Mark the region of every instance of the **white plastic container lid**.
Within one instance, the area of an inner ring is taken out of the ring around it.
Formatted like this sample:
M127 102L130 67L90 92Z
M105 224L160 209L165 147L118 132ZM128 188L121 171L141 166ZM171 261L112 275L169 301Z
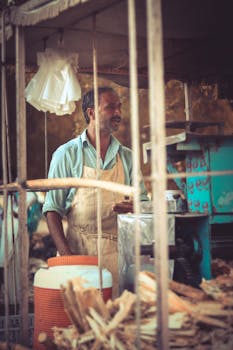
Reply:
M60 289L62 285L66 285L67 281L72 279L76 277L80 277L87 282L82 285L85 287L93 287L98 289L100 288L99 275L99 270L98 266L86 265L64 265L60 266L54 266L46 268L40 268L36 273L34 277L34 287L37 287L51 289ZM112 276L110 272L106 269L102 269L102 276L103 284L102 288L112 288Z

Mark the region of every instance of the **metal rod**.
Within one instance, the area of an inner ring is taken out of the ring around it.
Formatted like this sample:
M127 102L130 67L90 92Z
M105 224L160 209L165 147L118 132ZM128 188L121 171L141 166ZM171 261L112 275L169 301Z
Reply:
M44 145L45 149L44 149L45 165L45 178L47 178L48 174L48 138L47 121L47 112L45 112L44 115Z
M152 148L152 155L151 166L153 179L157 175L157 181L152 180L152 194L154 217L155 258L155 268L156 272L158 309L157 316L158 320L157 339L158 342L157 347L161 350L165 350L169 348L168 311L168 254L167 219L165 193L166 187L166 143L165 120L164 74L163 55L161 2L158 0L147 0L147 28L148 50L148 57L149 97L150 133Z
M1 57L1 97L2 105L1 103L2 129L2 161L3 181L3 185L6 185L8 180L7 175L7 154L6 150L7 146L6 133L6 113L5 115L6 110L5 106L6 98L6 77L5 56L6 52L5 51L5 11L2 11L2 18L1 22L2 32ZM4 295L5 311L5 334L6 342L9 343L9 283L8 255L8 229L7 225L8 193L7 188L5 188L3 198L4 202L3 223L4 223L3 227L4 243L4 287L5 291Z
M124 68L114 67L100 67L99 65L98 70L98 74L105 75L109 74L114 75L128 76L128 69ZM79 73L88 73L93 74L93 67L84 66L80 66L78 69ZM27 64L26 71L28 73L35 73L38 71L37 67L31 64L30 66L28 65ZM146 79L147 77L147 75L145 71L144 74L141 70L138 74L138 76ZM13 66L9 64L7 64L10 66Z
M16 273L17 266L16 259L15 238L18 232L15 232L14 221L13 215L11 217L10 226L7 217L8 219L8 212L10 207L11 213L13 210L13 195L11 194L9 199L9 193L7 193L7 199L6 204L3 205L6 210L6 214L4 227L7 233L5 236L6 241L5 246L5 252L8 252L7 246L9 246L9 236L11 241L13 246L12 255L11 265L9 265L9 256L6 261L8 266L8 277L12 276L11 277L11 292L13 299L9 301L14 304L14 312L16 315L17 305L17 271ZM12 182L12 173L11 156L10 137L9 124L8 111L7 94L6 79L5 75L5 89L1 91L5 91L4 96L5 100L4 101L4 105L5 115L4 113L5 121L6 134L7 164L7 178L9 182ZM9 290L7 290L7 294L9 295ZM10 236L11 231L11 238ZM8 204L9 202L9 208Z
M17 167L18 181L21 182L25 181L27 177L26 161L27 157L26 146L26 110L24 94L25 88L25 43L23 27L16 26L16 106L17 128ZM28 290L29 286L28 281L28 255L29 249L27 227L26 190L23 188L19 188L19 242L20 264L20 286L19 290L20 308L20 333L21 343L27 345L29 340L28 325Z
M134 211L136 216L135 225L135 268L136 272L135 281L135 290L137 295L136 308L137 340L136 338L137 345L137 349L141 349L140 338L140 318L141 318L138 280L140 269L140 223L139 219L140 207L140 153L139 142L140 144L139 135L140 135L139 128L138 88L137 73L137 57L136 34L136 25L135 4L135 0L128 0L128 24L129 46L129 56L130 78L130 97L131 119L131 133L133 156L133 185L135 190L134 203Z
M5 99L4 103L6 128L6 139L7 155L8 173L8 181L10 182L14 181L12 179L12 173L11 156L10 138L9 125L8 111L7 94L7 90L6 83L5 84L5 91L6 91L5 95ZM6 81L6 79L4 80Z
M185 111L186 121L190 121L190 112L189 99L188 84L186 83L184 83L184 88L185 104Z
M47 121L47 113L45 110L44 117L44 148L45 172L45 178L49 177L48 176L48 138ZM46 46L48 38L49 37L44 37L43 39L44 47L44 51L46 51Z
M96 171L97 169L96 179L100 181L100 128L98 108L99 103L98 102L98 83L97 60L96 36L96 16L94 13L93 18L93 74L94 82L93 80L94 86L94 97L95 105L94 103L95 115L95 123L96 129L95 127L96 143ZM102 275L102 251L101 247L102 243L102 199L101 190L99 187L97 190L97 234L98 238L97 241L98 263L99 271L100 289L102 293L103 280Z
M185 172L166 174L167 179L182 178L196 177L209 176L228 176L233 175L233 170L226 170L224 171L207 171L193 172L189 173ZM159 175L156 174L152 176L145 176L144 179L146 180L150 180L152 179L157 180L159 179Z
M11 217L11 232L12 230L11 237L13 245L13 250L12 255L13 253L13 262L12 260L13 267L12 265L13 272L12 270L13 276L12 275L13 284L12 289L14 304L14 312L16 315L17 309L17 289L18 291L17 282L18 276L17 271L17 267L16 256L17 258L16 251L16 243L15 239L17 236L17 227L15 231L14 222L14 218L12 214ZM12 213L13 211L14 200L14 196L12 193L10 196L10 209Z
M13 299L9 301L14 304L14 311L16 314L17 304L17 286L16 275L17 277L16 269L16 265L15 258L16 260L15 249L15 238L16 233L14 227L14 220L13 216L11 217L10 226L8 220L8 213L9 207L12 213L13 207L13 197L11 194L9 199L9 195L7 192L7 201L5 201L4 207L6 211L6 215L4 223L4 229L6 230L5 239L5 252L7 256L9 243L11 239L13 247L12 254L12 262L9 266L9 255L7 258L6 263L7 261L8 279L11 275L11 292ZM7 159L6 163L7 169L7 181L12 182L12 171L11 158L10 135L9 125L8 108L7 97L6 74L6 70L5 59L6 53L5 44L4 42L3 47L5 52L2 57L2 61L4 66L4 71L2 75L3 82L2 89L4 102L3 100L2 107L4 111L2 114L5 121L5 128L4 132L6 136L6 155ZM8 285L6 293L9 295ZM3 13L3 18L5 15ZM4 26L2 24L2 29ZM11 237L9 236L11 232ZM5 36L5 32L3 35Z

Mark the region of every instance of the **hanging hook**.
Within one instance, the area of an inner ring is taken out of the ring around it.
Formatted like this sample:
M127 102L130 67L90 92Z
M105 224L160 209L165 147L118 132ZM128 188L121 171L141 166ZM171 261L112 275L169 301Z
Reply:
M64 28L59 28L58 31L59 34L58 47L62 47L64 44Z
M44 36L46 37L43 37L43 44L44 52L46 50L47 46L47 42L49 37L48 36Z

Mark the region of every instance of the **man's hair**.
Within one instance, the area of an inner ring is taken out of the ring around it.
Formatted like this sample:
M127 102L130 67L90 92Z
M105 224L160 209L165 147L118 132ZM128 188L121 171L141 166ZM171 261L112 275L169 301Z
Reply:
M87 113L87 109L90 108L94 108L94 103L95 105L94 98L94 89L93 89L89 91L83 96L82 106L83 114L88 125L90 121L90 119ZM111 92L115 93L114 89L110 87L106 86L102 87L99 87L98 90L98 101L99 103L101 94L105 93L106 92Z

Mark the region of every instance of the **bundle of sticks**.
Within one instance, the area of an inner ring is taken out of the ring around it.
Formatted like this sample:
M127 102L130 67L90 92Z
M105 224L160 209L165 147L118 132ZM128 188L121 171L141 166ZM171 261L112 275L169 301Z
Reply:
M62 286L61 291L63 297L65 309L73 325L67 328L53 327L53 344L57 349L82 350L103 350L107 349L136 350L138 338L141 348L147 350L157 349L157 321L156 280L155 275L149 272L139 272L139 291L137 295L124 289L120 297L114 300L109 300L105 303L100 292L94 288L83 288L83 279L77 278L69 281L66 286ZM233 349L233 269L231 268L228 275L219 276L213 280L207 281L203 280L199 289L172 281L169 282L168 300L169 310L169 344L170 348L207 350L220 349L228 350ZM139 304L140 326L136 320L136 308ZM45 336L40 335L46 346Z

